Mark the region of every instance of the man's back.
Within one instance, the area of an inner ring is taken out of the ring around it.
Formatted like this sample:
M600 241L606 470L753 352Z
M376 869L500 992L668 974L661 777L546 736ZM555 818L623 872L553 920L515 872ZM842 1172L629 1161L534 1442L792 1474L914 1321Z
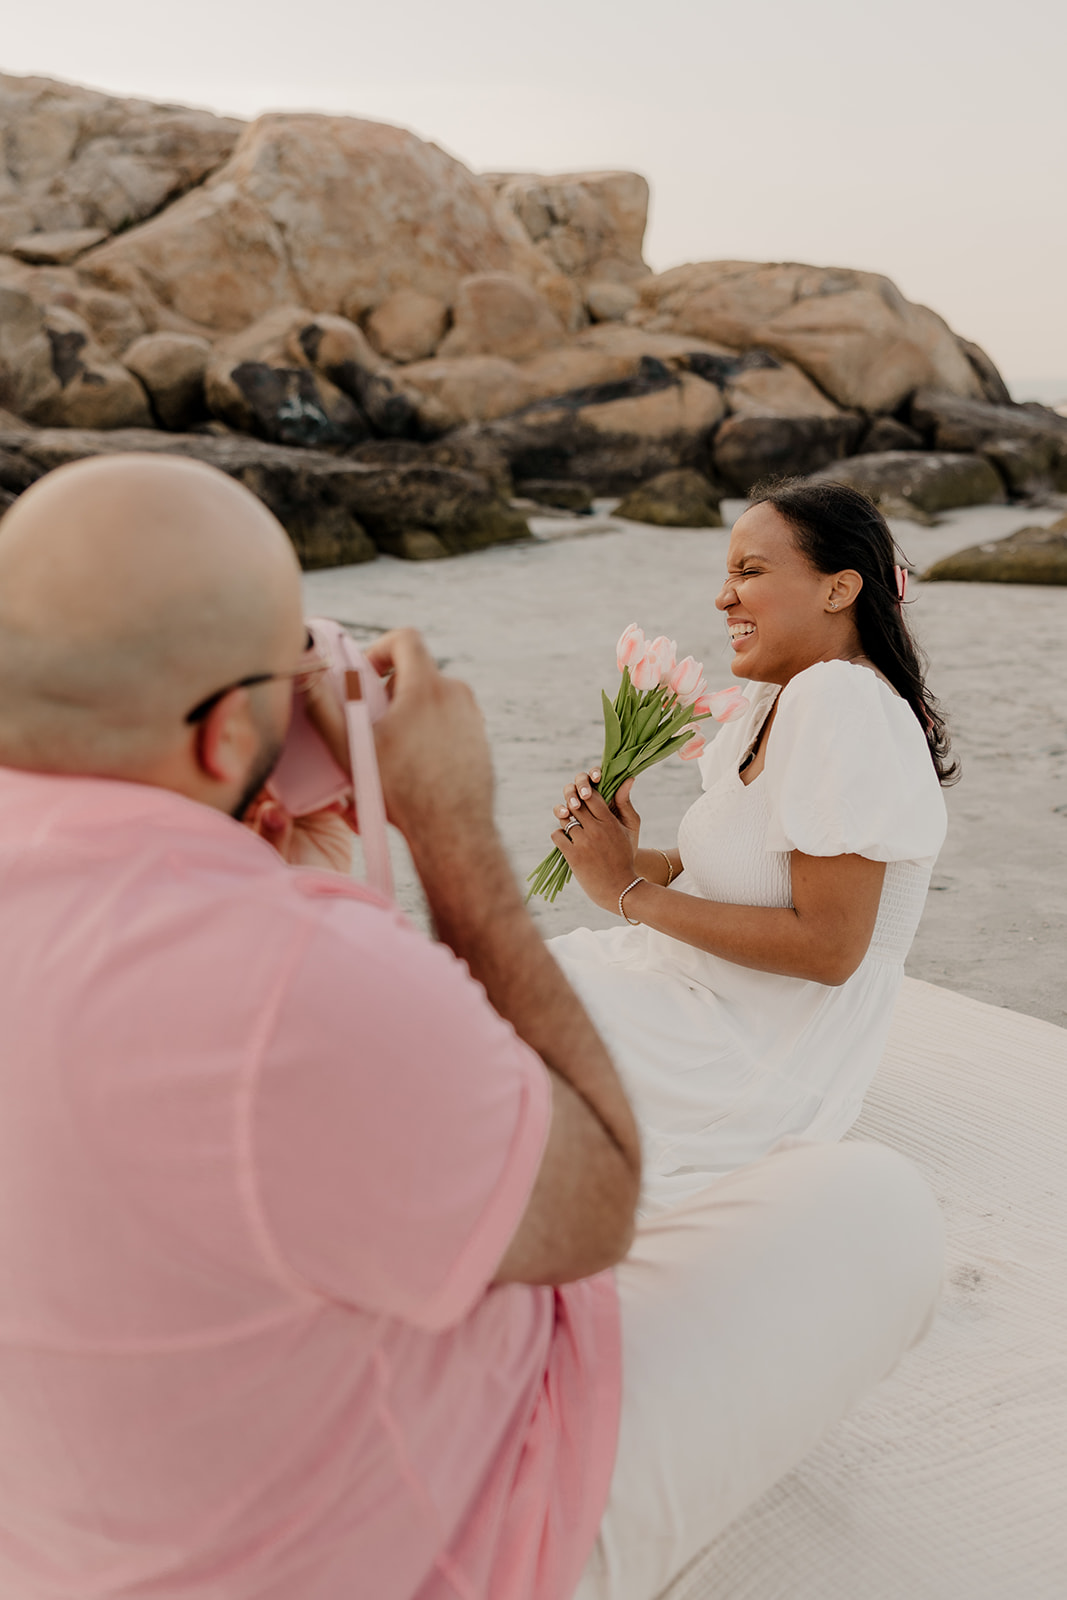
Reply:
M347 880L286 868L269 847L223 815L157 788L0 770L0 1587L24 1597L177 1595L269 1600L553 1593L573 1585L594 1536L610 1473L619 1385L615 1300L606 1277L554 1291L517 1285L485 1291L525 1205L540 1159L550 1106L545 1071L451 957Z

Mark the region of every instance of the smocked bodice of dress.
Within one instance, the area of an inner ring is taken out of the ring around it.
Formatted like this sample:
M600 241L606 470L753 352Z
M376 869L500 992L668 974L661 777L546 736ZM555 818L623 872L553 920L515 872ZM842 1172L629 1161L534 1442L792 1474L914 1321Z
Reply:
M722 903L772 907L791 906L791 853L768 850L765 844L771 819L764 773L746 786L734 770L726 772L686 813L679 830L679 847L685 871L678 885L691 894ZM866 959L903 965L922 915L931 873L931 864L906 860L887 863L877 918Z

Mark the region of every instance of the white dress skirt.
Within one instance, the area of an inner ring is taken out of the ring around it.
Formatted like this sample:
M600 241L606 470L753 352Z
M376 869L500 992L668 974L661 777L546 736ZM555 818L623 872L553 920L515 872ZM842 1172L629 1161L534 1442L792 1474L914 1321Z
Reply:
M909 705L869 668L833 660L813 665L785 686L749 684L749 711L722 728L700 761L704 792L682 819L678 840L684 870L670 889L723 903L785 908L791 906L791 850L817 856L856 854L887 864L877 920L866 956L852 977L838 987L748 969L643 926L598 931L582 928L549 941L549 947L594 1019L615 1060L641 1128L645 1163L644 1215L672 1206L720 1175L761 1157L785 1137L837 1141L855 1121L883 1051L905 961L923 910L931 870L944 838L947 812L923 732ZM766 739L764 771L746 786L737 767L780 692L778 712Z

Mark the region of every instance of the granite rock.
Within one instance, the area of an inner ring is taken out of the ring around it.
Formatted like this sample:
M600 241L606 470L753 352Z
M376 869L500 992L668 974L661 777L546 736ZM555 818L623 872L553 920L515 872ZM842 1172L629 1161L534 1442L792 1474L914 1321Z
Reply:
M448 307L440 298L411 289L398 289L383 300L367 318L366 332L375 350L391 361L405 363L425 360L432 357L445 334L448 323Z
M11 252L16 258L30 264L60 266L71 263L88 250L103 242L108 236L105 230L97 228L84 229L68 229L50 232L40 232L26 235L12 243Z
M893 451L852 456L809 476L809 482L832 481L851 485L869 495L887 515L907 516L913 509L930 517L957 507L1004 502L1007 498L1000 477L987 459L980 455L949 452Z
M890 412L920 386L934 387L975 399L984 392L978 375L946 323L932 311L907 301L889 279L873 273L801 265L723 261L684 265L643 281L639 286L644 316L657 328L722 342L736 351L759 347L799 366L837 405L873 413Z
M1067 516L1048 527L1036 526L1025 527L1002 539L959 551L937 562L923 574L923 581L984 582L1067 586Z
M280 446L248 438L163 433L145 428L101 432L73 429L0 430L0 452L11 457L35 478L65 462L104 453L143 451L177 454L208 462L243 483L267 505L287 529L303 565L308 569L370 560L379 548L403 556L414 553L407 536L418 531L431 534L449 555L529 536L525 518L509 507L492 483L479 473L428 462L356 462L313 450Z
M839 414L833 417L729 417L715 435L713 454L714 474L737 494L747 495L760 484L813 471L849 455L855 447L863 427L862 419L854 414Z
M463 279L484 272L512 272L539 288L557 275L514 219L461 163L404 129L351 117L270 114L245 127L230 160L200 186L153 219L94 250L78 264L82 273L141 302L157 316L163 307L208 330L238 331L284 303L339 314L357 322L399 289L412 289L450 305Z
M578 480L598 494L624 494L659 473L683 466L703 466L708 460L710 439L726 408L719 389L690 373L672 371L662 363L646 358L637 376L616 383L597 385L533 404L514 415L484 425L485 431L504 452L516 480L547 479Z
M985 401L965 400L938 391L922 390L914 396L910 409L912 423L937 450L976 452L984 455L997 467L1013 494L1039 495L1052 491L1067 491L1067 421L1051 409L1039 406L992 405Z
M442 360L488 355L517 360L563 342L565 334L564 326L535 289L513 273L496 272L471 275L459 284L452 310L452 327L437 348Z
M680 469L660 474L627 495L615 509L614 515L633 521L665 527L710 528L723 526L719 508L722 495L703 474L691 469Z
M182 431L206 419L207 413L204 392L204 378L211 355L211 346L206 340L192 335L165 332L143 335L124 352L123 363L140 381L148 395L155 416L163 428L173 431Z
M188 108L112 96L47 78L0 75L0 137L5 153L5 181L0 192L0 250L27 236L95 230L107 235L141 222L198 184L230 156L242 127L238 122Z

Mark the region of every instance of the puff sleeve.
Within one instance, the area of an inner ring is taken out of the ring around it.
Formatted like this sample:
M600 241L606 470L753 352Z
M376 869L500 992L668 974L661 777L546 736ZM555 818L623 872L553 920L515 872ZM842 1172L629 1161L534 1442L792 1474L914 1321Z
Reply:
M910 706L870 669L842 661L820 662L797 675L783 690L768 743L764 773L768 806L767 851L798 851L815 856L854 854L885 862L908 860L932 865L943 842L947 822L945 804L923 732Z

